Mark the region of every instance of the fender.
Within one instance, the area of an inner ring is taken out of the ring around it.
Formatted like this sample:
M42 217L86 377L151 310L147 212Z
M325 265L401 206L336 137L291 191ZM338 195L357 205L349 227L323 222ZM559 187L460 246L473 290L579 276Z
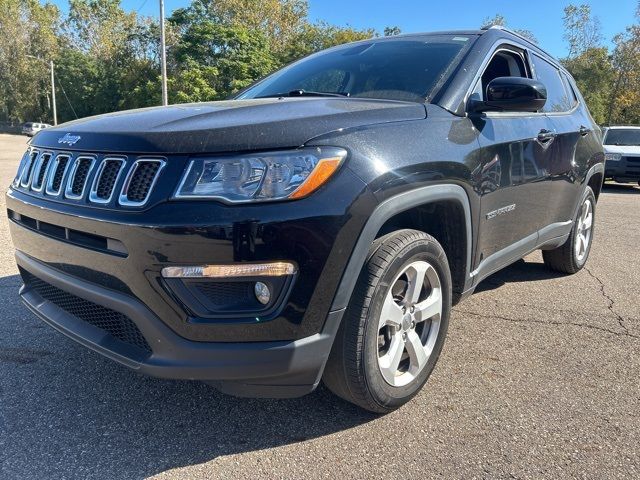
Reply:
M466 251L465 292L470 284L470 270L473 240L472 235L471 209L467 193L460 185L451 184L421 187L399 194L380 203L373 212L363 229L348 262L331 307L331 311L343 310L347 307L359 275L368 255L371 245L375 239L378 232L387 220L400 213L415 207L439 201L446 200L458 202L462 206L465 218L467 242Z
M577 201L574 210L574 215L572 219L574 221L577 217L579 208L581 207L582 200L584 196L584 192L594 174L601 173L604 180L605 166L602 162L594 165L588 170L582 183L581 188L581 194L577 197Z

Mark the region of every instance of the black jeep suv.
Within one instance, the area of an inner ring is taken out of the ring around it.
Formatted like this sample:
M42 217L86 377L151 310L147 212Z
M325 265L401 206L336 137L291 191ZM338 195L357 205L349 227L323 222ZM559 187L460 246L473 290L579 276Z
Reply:
M488 30L421 34L375 39L336 47L305 58L256 83L232 100L120 112L77 121L39 132L32 141L6 198L17 262L24 282L20 294L25 304L43 320L80 343L135 370L160 377L204 380L231 395L289 397L311 393L321 380L336 394L374 412L387 412L410 400L426 382L443 347L452 305L469 295L483 278L539 248L548 267L571 274L584 267L593 236L595 206L604 175L602 137L569 73L537 46L509 31L493 28Z

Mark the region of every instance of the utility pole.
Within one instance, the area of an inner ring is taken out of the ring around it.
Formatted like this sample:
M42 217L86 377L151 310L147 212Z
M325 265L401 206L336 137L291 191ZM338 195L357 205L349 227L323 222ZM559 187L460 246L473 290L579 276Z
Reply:
M162 105L167 107L168 103L167 82L166 55L165 26L164 0L159 0L160 4L160 16L161 38L161 66L162 88Z
M53 61L50 61L50 70L51 82L52 102L53 124L57 126L57 110L55 90L54 66ZM26 55L26 57L34 59L41 61L46 62L44 59L31 55Z
M56 99L55 88L54 69L54 65L53 61L50 61L51 79L52 98L53 116L53 122L54 126L57 125L57 110Z

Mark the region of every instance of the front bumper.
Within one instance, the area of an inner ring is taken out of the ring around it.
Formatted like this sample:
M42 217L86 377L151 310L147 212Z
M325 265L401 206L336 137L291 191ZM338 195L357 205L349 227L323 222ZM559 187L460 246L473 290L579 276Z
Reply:
M151 351L147 354L113 338L103 330L81 320L52 302L45 299L27 284L21 288L20 294L25 305L48 324L78 342L134 370L157 377L211 381L222 391L244 396L289 397L303 395L313 390L318 384L343 312L339 311L330 313L322 331L314 335L293 341L277 342L229 343L193 342L178 336L140 302L128 296L78 279L53 269L17 251L16 258L20 270L25 271L52 286L79 298L122 314L133 321L150 343Z
M636 182L640 181L640 156L623 156L619 161L607 161L605 165L605 178L611 178L618 182L624 183L629 182Z
M238 395L295 396L310 392L318 383L343 311L330 308L355 242L376 201L358 177L345 167L327 188L297 202L234 206L210 202L161 202L143 211L133 212L48 201L15 189L8 190L6 201L17 262L25 279L30 275L65 294L126 317L138 328L150 348L141 352L116 339L113 335L73 313L87 304L79 303L69 311L42 295L26 281L21 293L24 303L46 322L82 344L139 372L166 378L203 380L216 383L221 390ZM202 318L181 301L161 274L164 267L291 260L299 269L277 312L263 318Z

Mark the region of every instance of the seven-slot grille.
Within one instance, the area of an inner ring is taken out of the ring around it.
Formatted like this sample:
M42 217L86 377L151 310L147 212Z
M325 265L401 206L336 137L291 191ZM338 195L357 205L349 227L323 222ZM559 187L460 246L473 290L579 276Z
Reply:
M121 178L125 177L120 195L115 198L120 205L131 206L142 206L148 201L156 182L165 163L163 159L147 158L138 159L130 163L124 158L106 156L100 159L97 155L60 153L31 149L25 153L13 184L14 188L19 188L62 199L81 200L87 198L90 203L105 204L110 203Z

